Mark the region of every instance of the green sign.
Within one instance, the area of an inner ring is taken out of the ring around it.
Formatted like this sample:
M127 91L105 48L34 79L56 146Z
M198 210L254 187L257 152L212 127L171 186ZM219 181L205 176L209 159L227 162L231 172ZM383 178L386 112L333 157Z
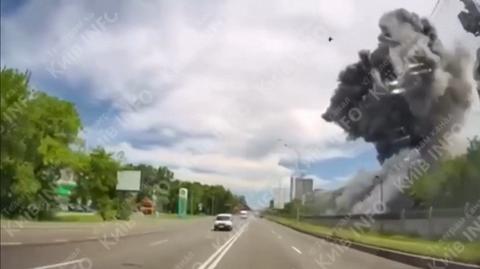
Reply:
M64 197L67 197L71 195L71 190L66 188L60 187L58 187L55 191L57 195Z
M178 216L183 217L187 215L188 196L188 189L184 188L180 188L179 190L178 199Z
M74 183L61 183L63 184L59 184L55 190L55 193L60 196L65 197L67 197L71 195L72 191L76 186L76 184Z

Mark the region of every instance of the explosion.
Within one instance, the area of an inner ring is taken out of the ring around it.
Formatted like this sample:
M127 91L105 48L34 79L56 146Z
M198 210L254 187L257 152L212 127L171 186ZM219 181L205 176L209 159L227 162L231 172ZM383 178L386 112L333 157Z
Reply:
M399 163L423 160L427 165L437 157L429 154L437 142L443 139L447 132L455 125L461 124L465 113L469 107L474 81L472 75L471 57L466 50L458 48L451 52L445 51L434 28L429 21L402 8L383 15L379 22L381 32L378 38L379 43L377 48L371 52L363 50L359 52L359 61L346 67L338 76L339 83L330 101L330 105L322 117L327 121L336 123L345 130L349 139L363 138L367 142L373 143L377 151L377 158L382 165L382 170L376 173L375 180L370 174L358 175L335 197L337 210L348 210L358 213L362 212L361 208L378 200L380 190L378 179L382 181L382 194L385 198L387 208L403 207L409 202L397 185L398 178L410 178L411 168L407 165L399 167Z
M470 68L469 70L470 57L466 51L458 48L452 54L444 50L434 28L427 19L421 19L415 14L399 8L382 16L379 23L381 31L378 47L372 52L359 51L359 62L346 67L338 76L339 84L323 117L326 121L338 123L347 133L350 139L362 138L366 141L374 144L378 153L378 160L382 163L402 149L417 147L444 118L453 117L452 123L461 121L464 113L469 108L472 89Z

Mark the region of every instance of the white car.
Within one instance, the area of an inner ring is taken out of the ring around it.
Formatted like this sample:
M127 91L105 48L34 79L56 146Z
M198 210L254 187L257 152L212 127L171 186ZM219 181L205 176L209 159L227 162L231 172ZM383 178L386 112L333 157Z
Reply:
M231 231L233 228L233 223L232 214L218 214L214 222L214 231L219 230L226 230Z
M240 215L242 219L247 219L248 217L248 211L244 210L241 210L240 213Z

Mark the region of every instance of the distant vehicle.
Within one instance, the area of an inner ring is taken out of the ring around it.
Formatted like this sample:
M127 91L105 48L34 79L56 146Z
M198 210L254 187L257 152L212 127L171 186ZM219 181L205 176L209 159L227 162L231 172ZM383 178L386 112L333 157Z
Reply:
M245 210L241 210L240 213L241 218L244 219L248 218L248 211Z
M154 214L155 210L155 207L153 201L146 197L140 202L139 208L138 206L139 211L143 213L145 215L150 215Z
M86 212L86 213L90 212L94 212L94 210L88 206L84 205L73 204L69 204L67 207L68 211L73 212Z
M233 223L232 214L218 214L214 222L214 231L220 230L224 230L231 231L233 228Z

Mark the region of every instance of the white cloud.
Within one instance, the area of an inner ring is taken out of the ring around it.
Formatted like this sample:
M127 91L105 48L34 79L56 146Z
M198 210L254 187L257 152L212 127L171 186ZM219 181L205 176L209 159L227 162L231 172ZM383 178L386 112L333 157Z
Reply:
M104 145L113 150L123 150L130 161L167 165L172 166L179 178L215 183L242 190L268 188L280 180L287 184L290 171L279 164L280 160L297 158L293 152L285 149L279 139L298 148L309 161L342 156L354 156L367 148L360 143L351 148L339 147L345 138L340 128L323 121L320 116L328 104L335 85L338 72L347 64L356 60L358 50L376 47L377 21L383 12L398 7L405 7L427 17L436 1L374 1L366 3L351 0L333 1L213 1L199 4L194 1L145 1L104 1L86 7L86 2L28 2L17 12L2 19L2 64L48 74L47 68L52 64L64 63L66 68L50 79L70 82L86 81L91 85L83 92L92 98L111 101L123 120L87 126L85 136L93 145L105 129L112 128L117 134ZM86 29L102 28L93 40L83 39ZM65 63L65 57L74 47L78 52ZM146 148L135 145L142 140L148 140ZM215 173L202 172L191 168L201 168ZM71 41L65 41L69 33L73 33ZM157 140L170 140L167 146ZM51 57L52 48L59 50ZM81 25L79 32L75 30L75 25ZM335 39L328 43L329 35Z
M212 184L221 184L226 185L238 190L251 189L261 189L270 186L272 182L277 182L281 179L286 182L291 172L286 168L278 166L278 157L272 156L258 160L250 160L243 158L238 158L227 156L217 153L193 154L187 150L177 147L168 149L160 147L154 147L147 150L143 150L137 149L126 143L122 143L108 148L115 151L124 151L129 158L140 162L154 164L162 164L173 167L176 177L183 179L187 178L191 180L196 180ZM204 170L205 172L195 170Z

